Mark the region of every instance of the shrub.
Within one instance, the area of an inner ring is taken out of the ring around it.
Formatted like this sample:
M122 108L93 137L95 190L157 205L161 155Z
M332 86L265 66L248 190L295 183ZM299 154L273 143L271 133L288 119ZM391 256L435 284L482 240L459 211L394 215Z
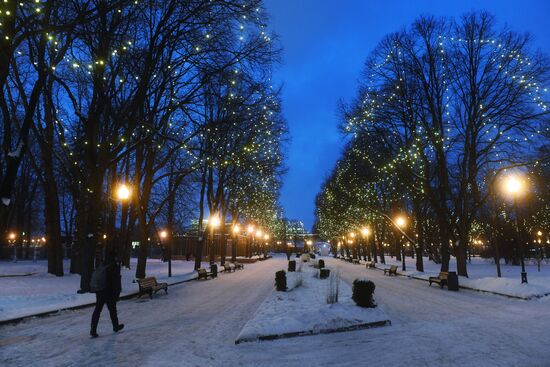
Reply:
M296 261L294 260L290 260L288 263L288 270L289 272L293 272L296 271Z
M330 274L330 270L329 269L321 268L319 272L319 275L320 279L324 279L328 278Z
M321 269L325 267L325 264L323 259L319 259L318 262L318 268Z
M276 272L275 280L276 290L279 291L286 291L287 287L287 285L286 272L283 270L281 270Z
M372 281L364 279L355 279L353 283L352 298L358 306L372 308L376 307L376 303L374 301L373 296L375 289L375 285Z

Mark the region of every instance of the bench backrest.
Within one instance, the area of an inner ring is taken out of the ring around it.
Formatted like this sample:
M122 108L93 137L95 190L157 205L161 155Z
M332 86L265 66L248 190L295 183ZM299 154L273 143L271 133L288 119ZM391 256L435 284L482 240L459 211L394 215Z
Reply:
M439 274L439 278L442 279L447 279L448 277L448 272L440 272Z
M397 271L397 268L399 268L395 265L391 265L390 271L393 271L391 272L396 271Z
M155 277L147 277L149 278L138 279L137 281L140 287L143 288L149 288L154 286L157 285L157 282Z
M201 268L197 269L198 274L206 274L207 272L205 268Z

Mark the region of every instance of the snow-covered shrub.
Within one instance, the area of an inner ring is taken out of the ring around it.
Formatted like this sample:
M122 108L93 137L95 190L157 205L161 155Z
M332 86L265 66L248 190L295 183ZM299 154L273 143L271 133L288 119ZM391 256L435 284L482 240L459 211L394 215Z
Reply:
M310 255L307 253L305 253L301 255L300 258L302 262L308 262L310 259Z
M288 271L291 272L292 272L296 271L296 261L294 260L290 260L288 264Z
M376 307L376 303L374 301L373 296L375 288L375 284L371 281L366 279L355 279L353 283L352 292L352 298L358 306L363 307L372 308Z
M287 283L288 283L287 291L290 291L303 285L303 274L298 272L288 273Z
M336 272L330 272L329 279L328 277L327 291L326 300L327 304L333 304L338 302L339 288L339 281L340 283L339 274L339 270L334 271Z
M276 290L279 291L286 291L287 289L287 285L286 272L283 270L281 270L276 272L275 280Z

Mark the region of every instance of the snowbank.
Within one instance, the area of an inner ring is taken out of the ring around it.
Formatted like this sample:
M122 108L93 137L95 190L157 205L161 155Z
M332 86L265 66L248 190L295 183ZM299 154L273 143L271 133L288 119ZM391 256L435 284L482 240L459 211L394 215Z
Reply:
M528 284L522 284L520 275L521 269L519 266L501 264L502 278L494 276L496 272L495 264L488 259L474 258L471 264L468 264L468 271L469 277L459 277L459 284L461 288L471 289L479 291L489 292L501 295L526 299L538 298L550 295L550 265L543 264L539 273L535 264L527 264L526 269L528 276ZM415 259L407 258L406 261L407 271L401 271L401 261L386 257L386 265L378 263L376 267L380 269L388 268L392 265L398 265L398 274L408 276L412 278L426 280L431 276L437 276L439 273L440 265L428 260L424 257L424 272L419 272L415 270ZM452 257L449 267L450 271L456 271L456 260Z
M34 263L30 261L20 261L16 262L0 262L0 304L0 321L4 321L73 307L82 306L95 303L95 293L80 294L76 293L80 286L80 275L69 273L69 261L64 262L65 276L57 277L47 273L47 261L41 261ZM172 268L173 276L168 279L167 272L168 264L156 259L148 259L146 272L147 276L155 276L158 280L172 284L196 278L193 261L172 261ZM131 269L122 268L122 291L121 296L127 296L137 293L139 289L134 277L137 259L131 259ZM20 276L25 274L32 274L27 276ZM5 275L17 275L8 277ZM209 266L205 263L205 267Z

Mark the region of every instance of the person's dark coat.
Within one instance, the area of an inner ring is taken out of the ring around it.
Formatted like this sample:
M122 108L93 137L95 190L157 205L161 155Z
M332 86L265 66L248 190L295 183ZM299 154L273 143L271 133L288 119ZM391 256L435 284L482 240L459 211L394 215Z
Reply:
M96 305L92 315L91 326L91 333L92 337L97 337L97 327L102 309L105 304L107 305L112 323L114 332L121 330L124 325L119 324L116 304L119 298L121 290L121 269L119 264L113 256L110 259L106 260L107 270L107 283L105 289L96 292Z

